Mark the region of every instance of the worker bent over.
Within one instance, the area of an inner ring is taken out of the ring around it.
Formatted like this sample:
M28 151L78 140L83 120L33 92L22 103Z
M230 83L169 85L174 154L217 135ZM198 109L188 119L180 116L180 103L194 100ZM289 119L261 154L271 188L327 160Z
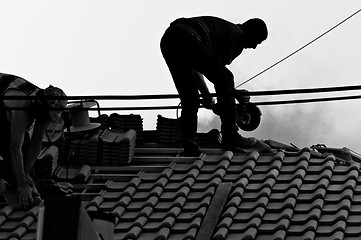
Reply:
M237 91L234 85L234 78L232 72L225 66L232 63L235 58L240 55L245 48L254 48L268 37L267 27L263 20L257 18L248 20L242 24L235 24L220 18L211 16L200 16L202 17L185 18L181 18L172 22L162 37L160 45L163 56L168 66L181 100L182 111L181 116L183 136L184 154L187 156L195 156L200 154L196 136L198 122L197 117L198 109L201 102L205 108L212 109L214 104L213 98L211 97L203 76L213 83L217 97L217 114L219 114L221 121L222 145L225 150L237 151L241 148L248 148L256 145L257 141L255 138L246 138L239 135L236 123L235 100ZM202 103L199 96L200 91L202 98Z

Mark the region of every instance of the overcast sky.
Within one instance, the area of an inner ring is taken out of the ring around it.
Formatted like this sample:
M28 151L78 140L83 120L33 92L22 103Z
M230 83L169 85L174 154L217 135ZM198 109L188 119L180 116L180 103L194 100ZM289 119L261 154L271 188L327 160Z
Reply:
M160 38L170 22L179 17L188 17L202 15L214 15L236 23L241 23L250 18L258 17L264 19L269 29L269 38L255 50L246 50L229 67L234 74L237 85L253 76L304 45L360 9L361 5L359 0L338 1L334 0L302 1L280 0L271 1L265 0L251 1L229 0L187 0L177 1L161 0L125 1L117 0L95 1L91 0L31 1L1 1L0 27L1 31L0 46L0 72L15 74L27 79L40 87L45 87L50 84L63 88L67 95L110 95L161 94L176 93L174 85L159 48ZM360 13L295 55L241 87L251 91L265 90L357 85L361 83L361 42ZM287 143L292 143L300 147L308 147L314 144L323 143L330 147L348 147L361 153L361 125L361 100L339 102L317 103L292 105L262 106L262 122L259 128L253 132L241 133L247 136L255 136L261 139L272 139ZM101 102L101 106L126 106L177 105L179 100L154 101L111 101ZM160 112L152 111L132 112L142 114L145 129L155 129L157 113L167 117L176 117L175 110ZM200 131L207 131L212 128L219 128L219 119L208 110L200 110ZM253 101L277 100L282 98L268 96L261 99L254 97ZM361 94L355 91L341 94ZM296 95L290 98L297 99L304 96ZM325 95L311 95L310 98ZM130 112L119 112L126 115Z

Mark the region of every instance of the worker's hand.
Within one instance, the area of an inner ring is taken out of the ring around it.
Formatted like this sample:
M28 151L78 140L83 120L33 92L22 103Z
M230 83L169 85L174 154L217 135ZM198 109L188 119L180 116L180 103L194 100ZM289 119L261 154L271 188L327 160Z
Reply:
M32 194L33 190L29 185L25 185L18 188L19 200L19 204L22 208L26 209L30 208L33 204L33 199Z
M235 97L240 104L244 105L250 102L250 95L248 90L243 89L237 90L239 89L235 89Z
M23 209L28 209L33 206L39 204L41 201L40 195L37 190L33 184L34 183L29 183L31 184L27 184L18 188L19 199L19 203L20 207L25 208Z
M203 107L205 107L205 108L210 110L212 109L214 104L215 104L215 102L213 98L214 97L204 97L206 98L202 98L201 102Z

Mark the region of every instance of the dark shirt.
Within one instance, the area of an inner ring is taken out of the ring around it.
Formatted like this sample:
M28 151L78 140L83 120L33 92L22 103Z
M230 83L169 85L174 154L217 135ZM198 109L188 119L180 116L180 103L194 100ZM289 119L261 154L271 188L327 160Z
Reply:
M237 25L226 20L217 17L209 16L200 16L202 17L185 18L181 18L174 21L173 23L181 23L186 24L192 27L201 37L203 43L214 53L220 58L221 62L225 65L229 65L235 58L239 56L244 48L244 33L241 28Z
M13 75L0 73L0 97L4 96L6 92L7 91L13 89L24 92L26 95L31 96L35 96L39 92L40 88L31 83L24 79ZM7 120L6 119L6 111L3 99L1 99L0 104L0 119L3 121ZM36 105L36 101L32 99L32 107Z

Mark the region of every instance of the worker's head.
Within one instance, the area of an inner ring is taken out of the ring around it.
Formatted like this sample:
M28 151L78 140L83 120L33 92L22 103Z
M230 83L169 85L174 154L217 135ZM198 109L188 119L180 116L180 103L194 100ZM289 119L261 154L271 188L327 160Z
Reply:
M268 33L267 27L264 21L260 19L256 18L254 18L248 20L242 24L238 24L242 29L244 31L246 40L245 44L245 48L251 48L255 49L257 46L259 44L265 40L267 39Z
M60 108L64 109L65 108L67 104L67 100L65 99L55 99L58 97L66 97L66 94L59 88L50 85L50 86L45 89L44 90L44 99L45 97L46 104L50 109L49 111L49 115L50 121L59 123L61 120L61 113L64 111L60 109L51 110L51 108Z

